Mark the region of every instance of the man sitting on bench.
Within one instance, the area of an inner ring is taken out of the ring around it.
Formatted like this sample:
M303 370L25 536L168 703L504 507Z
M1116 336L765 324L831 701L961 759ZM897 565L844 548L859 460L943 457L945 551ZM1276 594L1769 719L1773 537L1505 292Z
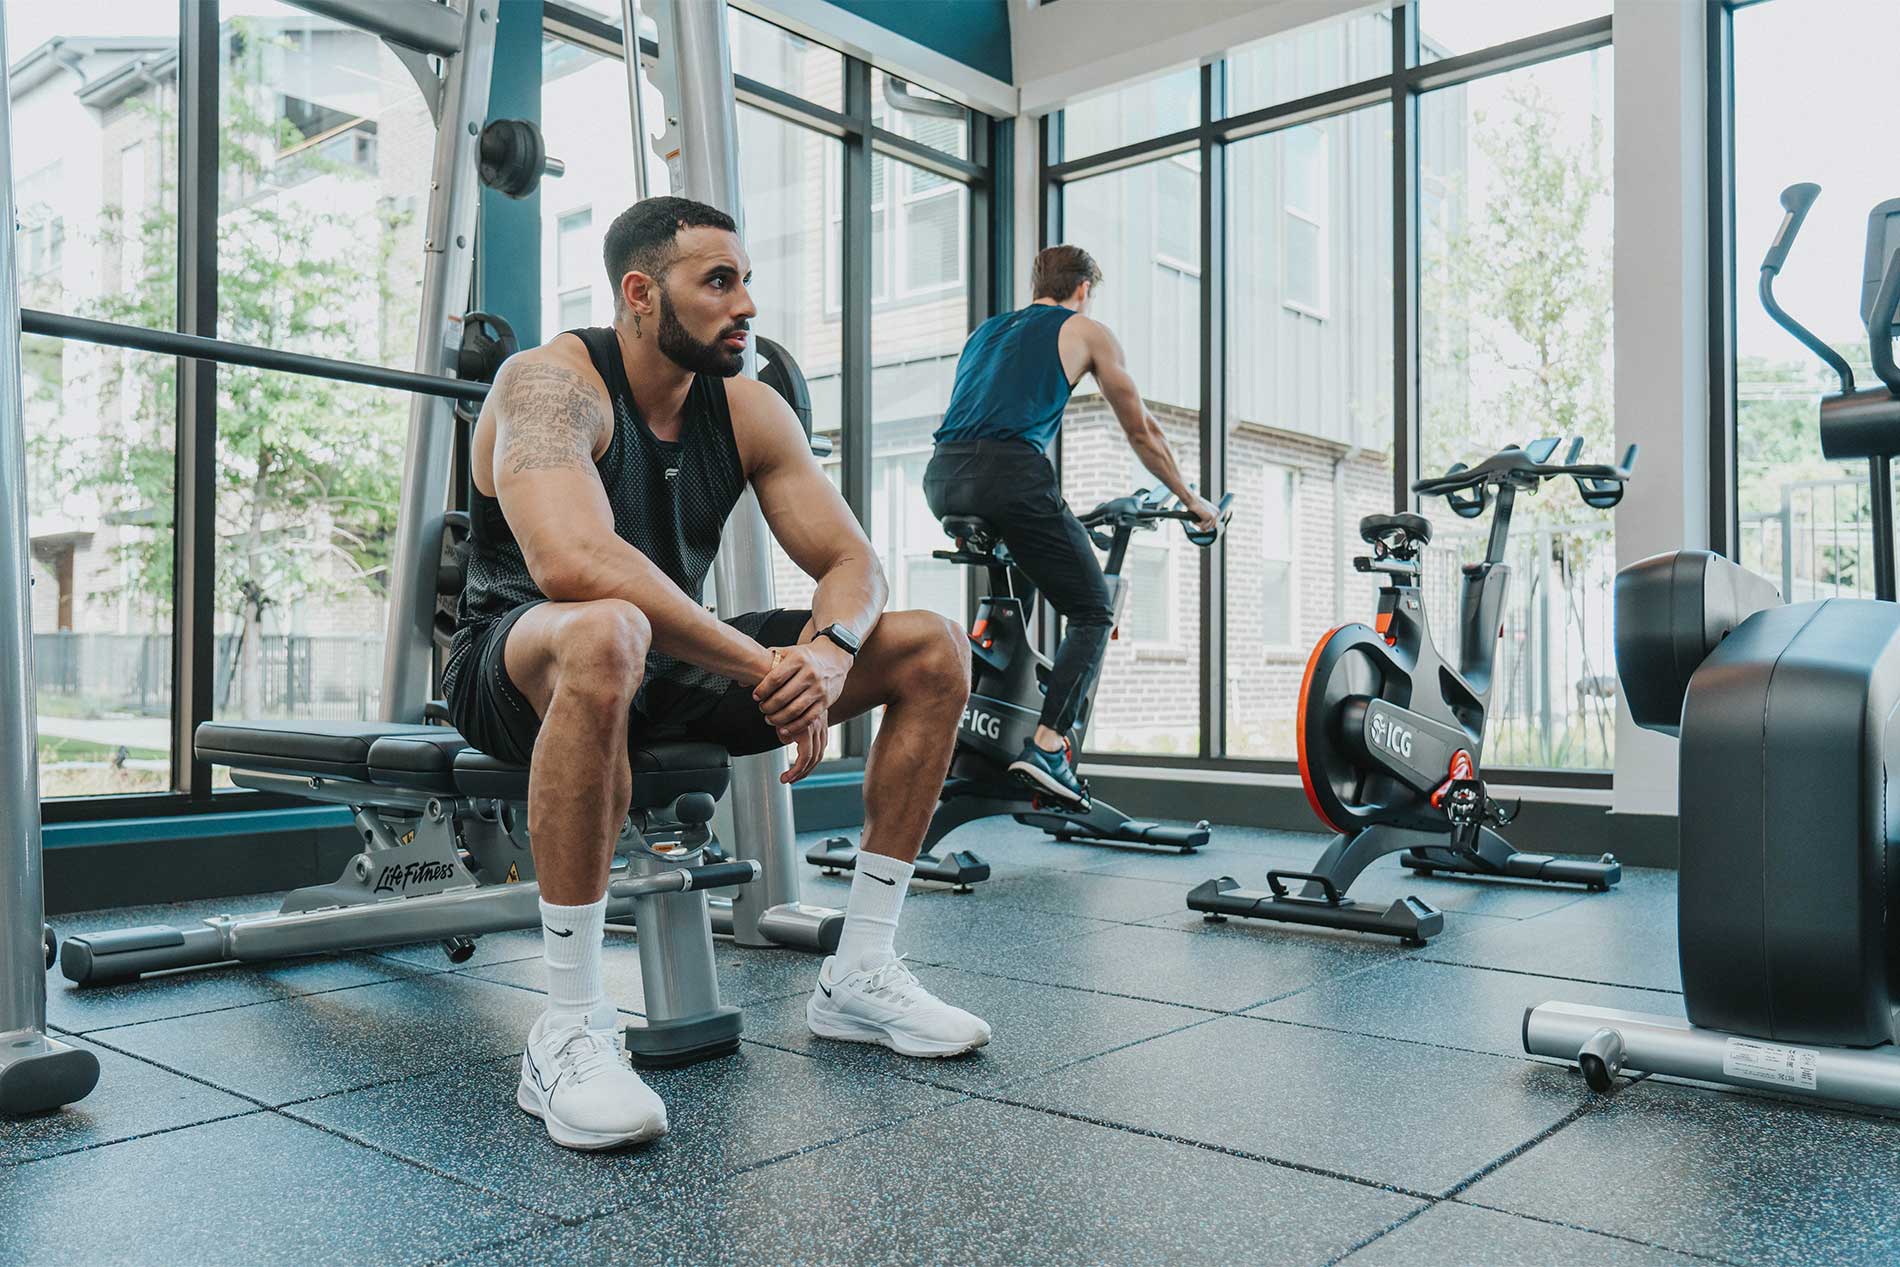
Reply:
M751 318L750 263L730 217L700 202L661 196L634 205L608 228L603 255L617 294L613 326L570 331L510 359L499 372L474 435L472 532L458 629L443 676L453 723L474 747L530 768L529 825L541 896L550 1003L528 1036L517 1099L563 1146L602 1149L663 1134L666 1110L624 1058L600 970L612 848L631 801L630 742L710 741L740 756L796 744L785 782L801 779L822 759L829 725L882 705L886 711L866 765L864 838L837 953L823 962L806 1017L821 1037L883 1044L915 1057L959 1054L989 1041L988 1024L931 996L895 957L893 937L915 857L947 768L971 678L966 638L955 624L929 612L884 612L888 586L866 535L812 456L802 426L775 391L739 375ZM817 585L811 609L749 613L721 622L702 605L703 587L728 515L750 483L775 539Z

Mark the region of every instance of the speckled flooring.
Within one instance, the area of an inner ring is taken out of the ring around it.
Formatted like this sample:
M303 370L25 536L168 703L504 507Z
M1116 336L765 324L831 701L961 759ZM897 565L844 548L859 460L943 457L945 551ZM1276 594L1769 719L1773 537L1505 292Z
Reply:
M1421 951L1380 939L1259 924L1207 925L1182 903L1190 884L1223 872L1257 885L1267 864L1310 859L1319 838L1224 828L1197 858L1057 844L998 819L951 838L992 860L997 877L968 896L917 885L899 938L931 988L991 1020L995 1042L971 1058L933 1063L811 1038L801 1014L816 961L796 953L719 947L723 994L744 1007L747 1040L737 1056L651 1077L670 1107L671 1135L637 1152L584 1156L559 1149L511 1102L520 1040L540 1004L539 934L492 935L455 971L433 946L201 972L82 993L49 976L51 1024L101 1055L102 1083L80 1107L0 1125L0 1264L801 1263L1775 1264L1900 1262L1900 1121L1651 1079L1598 1101L1569 1069L1525 1058L1517 1046L1522 1008L1549 998L1677 1013L1673 874L1632 870L1615 893L1411 878L1387 859L1354 892L1370 899L1414 891L1446 910L1446 933ZM64 933L272 906L263 897L62 918ZM623 1010L641 1007L635 946L610 933L606 979ZM806 871L806 900L842 905L846 884Z

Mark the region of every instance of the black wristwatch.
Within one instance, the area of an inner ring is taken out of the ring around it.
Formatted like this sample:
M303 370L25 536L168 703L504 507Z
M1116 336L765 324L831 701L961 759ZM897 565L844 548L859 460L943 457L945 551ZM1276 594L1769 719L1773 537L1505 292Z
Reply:
M835 622L816 632L815 637L827 638L855 659L859 653L861 645L859 638L849 629Z

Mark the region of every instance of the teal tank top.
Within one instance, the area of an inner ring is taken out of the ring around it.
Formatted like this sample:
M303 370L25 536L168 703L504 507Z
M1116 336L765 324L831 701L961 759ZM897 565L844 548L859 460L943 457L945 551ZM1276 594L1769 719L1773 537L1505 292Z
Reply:
M1057 345L1060 329L1075 312L1062 306L1035 304L988 319L968 339L959 360L952 395L933 440L937 443L983 440L1022 440L1045 453L1059 430L1072 387L1063 369Z

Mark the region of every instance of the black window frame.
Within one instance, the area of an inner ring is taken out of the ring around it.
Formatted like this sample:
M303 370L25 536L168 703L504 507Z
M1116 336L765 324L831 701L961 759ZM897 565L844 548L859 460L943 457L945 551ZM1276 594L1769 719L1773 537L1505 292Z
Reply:
M1419 101L1422 94L1613 45L1613 16L1608 14L1444 59L1420 62L1418 16L1421 0L1404 0L1385 9L1391 20L1392 60L1386 74L1224 118L1226 54L1202 66L1199 120L1195 126L1073 159L1063 157L1061 110L1053 110L1041 118L1039 244L1060 242L1064 185L1196 150L1201 156L1201 276L1220 278L1230 230L1226 222L1226 147L1235 142L1384 105L1391 113L1393 168L1393 508L1411 510L1419 444L1418 272L1419 244ZM1212 769L1281 775L1297 773L1297 761L1228 757L1225 690L1226 662L1223 543L1202 553L1200 751L1194 757L1087 751L1085 757L1113 765L1162 769ZM1226 487L1226 321L1224 287L1210 283L1202 285L1200 488ZM1501 766L1490 771L1501 784L1609 789L1611 771ZM1711 3L1753 3L1761 0L1707 0Z
M843 459L847 500L861 519L869 512L870 296L869 157L874 152L936 172L969 188L968 321L970 328L1011 302L1010 243L1012 120L992 117L968 104L968 159L955 158L870 123L870 63L846 54L847 111L833 111L756 80L735 76L735 100L844 141L846 149L846 333ZM213 790L210 766L192 755L196 725L213 717L217 366L208 361L185 360L177 378L174 532L172 767L169 790L159 793L43 798L42 817L48 823L88 822L304 806L294 798L240 789ZM217 336L218 147L221 19L219 0L179 0L178 333ZM620 30L589 13L551 0L544 7L542 34L616 59L624 55ZM847 771L861 768L870 740L868 724L861 720L846 727L843 759L826 762L820 770ZM644 55L658 55L652 40L641 40Z

